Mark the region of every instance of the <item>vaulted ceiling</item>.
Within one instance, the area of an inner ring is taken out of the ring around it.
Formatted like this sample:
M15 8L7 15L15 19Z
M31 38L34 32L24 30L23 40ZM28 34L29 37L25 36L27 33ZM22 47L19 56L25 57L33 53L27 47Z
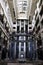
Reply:
M14 9L16 14L16 17L18 16L18 12L17 12L19 8L19 12L20 12L20 9L22 6L21 4L23 3L19 1L23 1L23 0L8 0L8 4L9 4L10 10L11 11L12 19L13 19L13 22L15 18L14 18ZM27 8L27 16L30 16L31 15L31 17L34 15L35 12L35 9L36 9L36 4L37 4L38 0L25 0L25 1L28 1L27 5L28 4L28 8ZM17 7L19 7L17 8ZM18 4L18 5L17 5ZM21 7L20 7L21 6Z
M13 23L15 21L15 18L18 18L19 19L19 18L25 18L28 19L30 15L31 17L32 18L35 12L35 9L36 9L36 4L37 4L38 0L0 0L0 3L2 5L4 12L7 18L8 22L12 30ZM14 12L15 12L15 15L14 15ZM25 9L23 10L23 8ZM21 15L21 13L23 14ZM24 6L25 5L25 6ZM24 14L25 13L25 14ZM15 16L16 15L16 16Z
M22 13L25 11L22 12L23 8L22 6L24 5L22 5L23 1L27 2L25 1L27 1L28 6L27 4L27 10L25 12L27 11L27 12L24 16L27 14L27 17L31 16L32 17L34 15L36 7L36 5L38 1L38 0L7 0L10 8L12 18L13 22L15 19L14 14L14 10L15 12L16 18L19 18L21 16L22 18L22 15L19 14Z

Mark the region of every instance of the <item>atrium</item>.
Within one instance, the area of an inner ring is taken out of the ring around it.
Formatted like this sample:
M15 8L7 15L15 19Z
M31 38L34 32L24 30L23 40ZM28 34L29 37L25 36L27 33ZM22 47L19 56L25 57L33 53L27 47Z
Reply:
M23 65L21 64L26 65L24 64L29 65L37 65L35 64L39 65L43 65L43 0L0 0L0 65L18 65L16 64Z

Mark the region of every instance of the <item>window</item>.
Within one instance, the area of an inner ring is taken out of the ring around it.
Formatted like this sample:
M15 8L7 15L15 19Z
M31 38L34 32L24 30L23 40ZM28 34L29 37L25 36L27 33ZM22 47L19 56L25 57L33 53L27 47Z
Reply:
M26 7L23 7L23 10L26 11Z
M24 51L23 47L22 49L21 47L21 51Z
M32 24L32 22L29 22L29 24Z
M13 22L13 24L16 24L16 22Z
M4 13L2 16L0 13L0 19L3 25L4 22L3 20L4 18Z
M15 29L15 27L12 28Z
M36 24L35 25L37 26L39 22L39 16L36 21Z
M32 29L32 27L29 27L29 29Z
M25 32L28 32L28 25L25 25Z
M27 6L27 1L24 1L23 4L23 6Z
M19 26L17 26L17 32L19 32Z
M25 14L25 12L20 12L21 15L22 13Z
M24 20L21 20L21 22L24 22Z
M21 20L21 26L24 26L24 20Z
M17 21L17 24L19 24L19 21Z
M27 5L27 1L24 1L23 4L23 10L26 11Z
M27 3L23 3L23 6L27 6Z
M24 27L22 27L21 30L21 32L24 32Z

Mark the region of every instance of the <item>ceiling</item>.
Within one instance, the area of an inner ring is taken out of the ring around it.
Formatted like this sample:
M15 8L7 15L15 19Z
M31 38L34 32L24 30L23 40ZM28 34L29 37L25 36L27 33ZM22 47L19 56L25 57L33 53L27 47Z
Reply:
M16 1L18 1L19 2L20 0L8 0L8 3L10 8L10 11L11 11L11 15L14 22L14 19L16 19L14 18L14 9L16 14L16 18L17 18L18 13L17 12L18 10L17 10L17 7L19 7L19 5L18 6ZM31 10L30 13L29 13L29 8L27 9L28 12L27 15L32 17L34 14L35 13L36 5L37 4L38 0L32 0L32 4L31 3L29 5L31 5ZM28 2L29 3L29 1L31 1L31 0L27 0ZM29 13L29 14L28 13Z
M31 16L31 20L35 12L37 2L39 1L37 0L0 0L0 2L3 6L2 6L5 12L4 12L9 22L8 22L10 26L11 30L13 26L13 22L15 21L15 18L18 19L22 19L22 18L26 19L30 18L28 17ZM24 2L23 1L27 2L26 1L28 2L24 4L27 6L25 6L26 10L23 10L23 6L24 8L23 4ZM3 3L2 3L2 1L5 2L7 3ZM14 10L15 12L15 17L14 15ZM21 14L22 12L22 16ZM5 5L6 4L6 7ZM5 11L5 9L6 9L6 10ZM25 14L24 15L24 13L25 13ZM3 5L3 4L4 4L4 5Z

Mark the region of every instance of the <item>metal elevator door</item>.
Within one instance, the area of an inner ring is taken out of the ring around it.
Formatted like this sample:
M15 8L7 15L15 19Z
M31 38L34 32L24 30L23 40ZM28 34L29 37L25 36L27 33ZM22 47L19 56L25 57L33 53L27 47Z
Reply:
M20 59L24 59L26 57L25 53L26 55L26 46L24 42L20 42L22 43L19 43L19 57Z

